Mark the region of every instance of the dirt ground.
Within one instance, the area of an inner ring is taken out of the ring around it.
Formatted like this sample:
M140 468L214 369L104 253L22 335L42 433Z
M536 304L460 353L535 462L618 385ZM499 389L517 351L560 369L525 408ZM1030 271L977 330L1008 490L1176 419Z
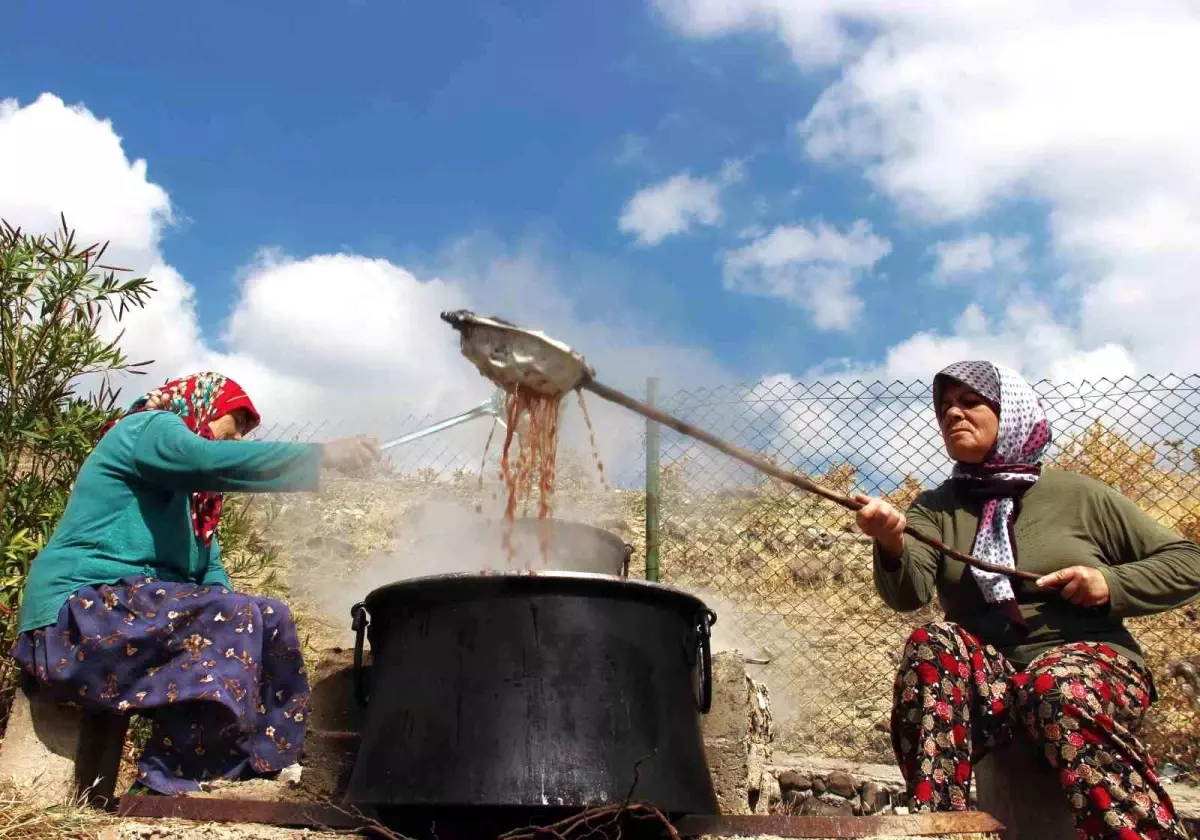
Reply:
M139 822L121 821L104 827L96 834L97 840L330 840L336 838L343 840L349 835L343 832L299 830L257 825L189 822L185 821L165 820L151 822Z

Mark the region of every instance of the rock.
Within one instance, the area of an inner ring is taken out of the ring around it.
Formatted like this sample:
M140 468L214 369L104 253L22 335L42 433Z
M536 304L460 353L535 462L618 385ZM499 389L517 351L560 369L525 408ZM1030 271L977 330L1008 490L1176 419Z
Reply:
M829 563L826 558L806 553L797 553L788 563L794 581L803 584L813 584L822 581L827 575L829 571Z
M861 795L864 814L871 814L883 812L890 806L891 802L888 792L875 782L868 781L863 784Z
M294 787L300 784L302 776L302 766L299 764L293 764L280 771L277 779L290 787Z
M746 676L749 696L749 738L752 744L769 745L774 741L774 722L770 702L770 694L766 685ZM770 751L765 751L768 756Z
M839 556L835 556L830 559L828 567L829 572L835 582L844 582L845 578L845 568L843 559Z
M804 805L811 797L811 793L807 791L795 790L790 790L782 796L782 802L788 813L798 814L803 812Z
M812 791L816 794L824 794L827 789L825 780L819 777L817 777L812 779Z
M803 804L801 812L803 816L854 816L855 807L851 801L828 795L810 798Z
M751 549L746 549L741 552L739 559L739 565L744 569L755 572L760 571L765 567L765 562L757 552Z
M827 790L831 793L848 800L853 799L857 794L858 785L855 779L847 773L842 771L835 771L826 776L825 783Z
M348 555L353 553L353 545L346 540L330 536L318 536L308 539L305 543L305 547L311 551L317 552L328 557L339 557Z
M824 529L813 526L807 526L803 532L803 537L805 544L809 547L817 547L823 549L827 549L833 546L836 541L836 537L828 532Z
M782 793L776 776L764 768L768 757L765 745L752 745L748 765L747 799L750 812L756 814L769 814L782 799Z
M810 791L813 787L813 782L809 779L796 771L789 770L780 774L778 778L780 789L785 796L792 791L801 791L805 792Z

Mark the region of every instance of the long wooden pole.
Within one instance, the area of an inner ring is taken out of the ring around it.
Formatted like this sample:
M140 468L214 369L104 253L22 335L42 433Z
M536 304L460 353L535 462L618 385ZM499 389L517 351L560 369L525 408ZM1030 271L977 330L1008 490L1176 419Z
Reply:
M601 397L635 412L650 420L701 441L723 453L786 483L819 496L852 511L858 511L863 507L862 503L821 486L798 474L781 468L755 453L727 442L701 429L589 378L581 382L579 387L586 388ZM1035 581L1040 577L1026 570L1009 568L978 559L947 546L936 539L918 532L908 524L903 533L931 547L947 556L984 571Z

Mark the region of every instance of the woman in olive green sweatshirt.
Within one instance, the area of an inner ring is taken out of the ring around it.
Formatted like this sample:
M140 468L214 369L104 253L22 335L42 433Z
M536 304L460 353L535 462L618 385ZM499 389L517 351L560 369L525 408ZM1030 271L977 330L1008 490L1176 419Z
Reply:
M258 412L239 385L217 374L204 373L171 382L138 400L103 436L81 468L65 510L50 540L33 562L22 596L18 637L12 654L28 676L54 699L96 710L144 714L152 719L152 733L138 764L139 786L164 795L191 792L205 779L240 779L277 772L297 760L303 744L309 689L294 621L283 602L232 591L216 536L224 492L292 492L318 489L321 466L352 470L379 458L374 442L354 438L324 445L240 440L260 422Z
M863 497L857 525L875 541L874 578L880 597L895 610L912 612L937 597L946 619L911 633L896 680L891 728L893 747L907 783L911 808L918 811L965 810L973 763L987 749L1008 742L1018 731L1031 738L1057 774L1082 836L1092 838L1187 837L1146 751L1133 735L1155 694L1138 645L1122 621L1183 606L1200 596L1200 548L1165 528L1114 489L1084 476L1041 465L1052 434L1036 393L1016 372L987 362L959 362L938 373L933 384L934 407L947 452L956 464L949 480L921 494L904 514L882 500ZM903 535L905 523L955 549L1008 568L1021 568L1041 576L1036 583L971 568Z

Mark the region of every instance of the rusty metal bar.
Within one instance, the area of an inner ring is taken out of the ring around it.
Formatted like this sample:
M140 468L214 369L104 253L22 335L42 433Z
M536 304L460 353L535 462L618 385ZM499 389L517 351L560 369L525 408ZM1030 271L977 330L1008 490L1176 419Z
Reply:
M1004 827L989 814L977 811L905 815L886 815L855 817L817 816L744 815L685 816L674 823L682 837L711 836L773 836L791 838L859 838L881 836L934 836L951 834L1000 833Z
M986 812L969 811L912 815L884 815L857 817L758 815L691 815L672 820L681 837L716 836L772 836L786 838L862 838L885 836L932 837L951 834L998 834L1003 832L1003 825ZM272 801L126 795L120 798L116 811L120 817L188 820L200 822L251 823L291 827L336 830L362 830L379 817L366 811L355 812L330 805ZM479 810L467 807L448 815L444 810L438 814L438 824L448 830L472 826L481 816ZM522 822L509 814L509 821ZM542 809L532 808L530 816ZM415 814L407 813L410 822Z
M362 828L373 817L357 815L350 811L332 806L291 802L160 796L126 795L120 798L117 807L117 816L125 817L190 820L204 822L253 823L293 827L353 830Z

